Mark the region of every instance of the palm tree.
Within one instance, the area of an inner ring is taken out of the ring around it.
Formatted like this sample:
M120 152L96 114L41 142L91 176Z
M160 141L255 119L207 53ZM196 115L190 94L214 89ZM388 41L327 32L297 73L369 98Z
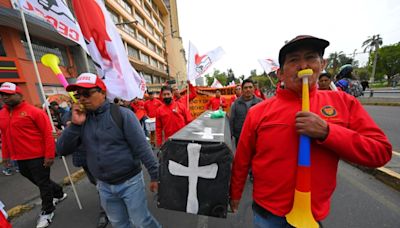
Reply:
M345 55L342 51L338 52L335 52L330 54L328 58L328 68L331 68L332 70L332 74L334 75L338 72L336 72L339 66L339 61L342 56Z
M368 51L371 57L371 54L374 50L374 56L373 67L371 77L371 83L375 82L374 81L375 74L377 61L378 55L379 46L382 45L382 39L379 34L375 35L371 36L373 37L368 37L368 39L363 42L362 47L364 47L364 53Z

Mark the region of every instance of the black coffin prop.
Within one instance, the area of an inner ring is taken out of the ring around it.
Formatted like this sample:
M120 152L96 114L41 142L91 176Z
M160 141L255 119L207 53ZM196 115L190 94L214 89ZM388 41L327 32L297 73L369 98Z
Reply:
M231 137L227 118L211 119L209 110L207 111L171 137L161 148L160 169L160 183L158 193L158 206L162 208L209 216L226 218L229 198L229 184L231 173L231 165L233 157Z

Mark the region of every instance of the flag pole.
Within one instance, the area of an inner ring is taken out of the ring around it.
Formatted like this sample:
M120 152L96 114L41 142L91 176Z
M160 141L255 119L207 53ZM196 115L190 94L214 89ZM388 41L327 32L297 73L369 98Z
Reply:
M189 101L189 89L190 77L189 72L190 74L190 70L189 70L191 66L190 67L190 62L191 62L189 58L191 57L191 49L190 40L189 42L188 55L188 59L187 74L187 98L188 96L187 101L187 107L189 110L190 112Z
M35 57L33 50L29 33L26 22L25 16L19 1L17 1L17 3L19 7L22 21L25 34L27 40L30 53L34 67L35 73L39 86L40 91L40 95L43 100L45 104L46 111L50 121L52 128L52 132L54 133L56 132L55 128L47 102L44 92L43 86L41 80L38 69ZM69 169L64 156L62 156L62 159L69 178L72 187L77 201L78 203L79 209L82 209L81 203L78 196L73 182L72 181L70 174Z

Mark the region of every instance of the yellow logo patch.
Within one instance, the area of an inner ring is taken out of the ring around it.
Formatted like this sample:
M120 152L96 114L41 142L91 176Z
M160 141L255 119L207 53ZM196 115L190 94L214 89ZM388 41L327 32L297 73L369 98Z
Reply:
M322 115L326 116L327 117L335 117L337 114L337 112L335 108L329 105L322 107L321 111Z

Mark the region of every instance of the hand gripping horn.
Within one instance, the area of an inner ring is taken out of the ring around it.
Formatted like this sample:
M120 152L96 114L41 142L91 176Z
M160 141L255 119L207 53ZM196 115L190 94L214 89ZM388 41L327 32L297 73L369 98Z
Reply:
M286 216L288 223L295 227L302 228L318 228L319 226L315 220L312 213L311 206L311 170L310 147L310 140L309 136L304 135L300 135L299 147L298 160L297 173L297 177L294 198L294 202L291 210ZM308 112L310 111L308 77L313 74L313 69L306 69L298 72L298 77L302 79L302 111Z

